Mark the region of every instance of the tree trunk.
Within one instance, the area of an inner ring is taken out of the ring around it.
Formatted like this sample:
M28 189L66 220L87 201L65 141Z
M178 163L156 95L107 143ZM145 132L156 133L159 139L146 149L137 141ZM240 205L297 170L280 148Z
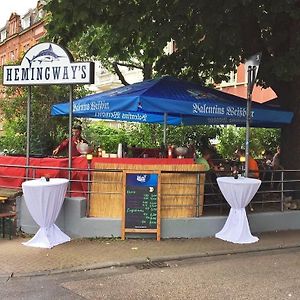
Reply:
M283 109L294 112L294 116L291 124L286 125L282 128L281 135L281 146L280 162L285 170L300 170L300 97L299 88L296 83L283 83L281 82L278 89L275 90L280 100L280 104ZM294 192L283 193L286 196L291 196L295 199L299 199L300 195L300 171L295 172L284 172L284 180L294 180L291 182L286 182L283 186L284 190L293 190ZM279 176L279 181L282 176Z
M285 169L296 169L300 170L300 97L299 88L298 84L292 83L284 83L280 82L280 87L275 90L280 100L280 104L283 109L294 112L294 116L291 124L286 125L282 128L281 135L281 163Z
M145 63L143 69L143 74L144 80L152 79L153 65L151 64Z

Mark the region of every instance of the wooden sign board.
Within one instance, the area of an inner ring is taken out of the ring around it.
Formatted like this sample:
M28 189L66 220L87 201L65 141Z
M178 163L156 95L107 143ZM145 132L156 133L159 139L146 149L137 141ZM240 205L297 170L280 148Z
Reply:
M160 172L152 172L146 171L142 172L130 171L124 171L123 176L123 189L124 193L123 200L122 236L123 241L126 233L156 233L157 237L157 240L160 240Z

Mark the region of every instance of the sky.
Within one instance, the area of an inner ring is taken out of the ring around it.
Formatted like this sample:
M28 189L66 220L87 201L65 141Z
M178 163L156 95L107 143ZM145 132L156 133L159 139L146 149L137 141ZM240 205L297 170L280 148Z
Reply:
M0 28L4 27L12 12L16 12L18 14L22 16L23 15L31 8L35 8L38 0L0 0Z

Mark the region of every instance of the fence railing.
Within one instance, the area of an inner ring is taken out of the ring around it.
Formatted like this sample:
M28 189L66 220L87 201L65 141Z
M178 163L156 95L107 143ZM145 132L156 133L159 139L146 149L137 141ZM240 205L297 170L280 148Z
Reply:
M44 166L32 166L26 167L22 165L6 165L0 164L0 188L21 188L21 184L24 180L39 178L43 174L49 173L50 177L52 171L59 172L60 176L70 179L70 185L68 191L68 196L81 196L86 198L87 202L87 211L89 211L91 198L96 195L100 196L109 194L121 197L122 191L110 192L91 188L98 183L105 184L122 184L120 180L114 182L110 180L98 182L94 178L93 174L98 172L105 173L119 173L123 170L94 169L90 168L86 169L67 168L63 168ZM282 211L294 209L300 209L300 170L264 170L261 174L262 183L257 193L251 202L255 212L270 211ZM163 174L168 173L185 174L187 173L196 175L196 180L192 183L185 182L181 183L175 182L173 183L183 185L191 190L190 195L186 193L182 194L177 193L173 195L172 192L163 196L171 198L185 198L196 195L195 200L193 204L182 201L175 203L166 203L162 202L162 209L166 209L170 208L179 210L185 208L189 208L193 210L193 217L200 217L203 210L203 215L218 215L227 213L229 207L218 187L216 180L217 176L226 176L230 175L227 171L215 173L211 172L167 171L162 171ZM24 168L29 169L29 177L18 175L17 170L24 170ZM205 183L202 179L205 173ZM169 180L168 185L173 184ZM201 201L201 197L204 197L204 201ZM162 183L162 188L165 183Z

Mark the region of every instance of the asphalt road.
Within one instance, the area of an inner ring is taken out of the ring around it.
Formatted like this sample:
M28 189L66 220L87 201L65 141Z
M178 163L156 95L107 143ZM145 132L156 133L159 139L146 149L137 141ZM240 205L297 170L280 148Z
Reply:
M141 266L134 266L48 276L1 279L0 299L102 299L223 299L300 299L300 249L295 249L222 256L175 261L155 266L149 265L150 269L139 270Z

